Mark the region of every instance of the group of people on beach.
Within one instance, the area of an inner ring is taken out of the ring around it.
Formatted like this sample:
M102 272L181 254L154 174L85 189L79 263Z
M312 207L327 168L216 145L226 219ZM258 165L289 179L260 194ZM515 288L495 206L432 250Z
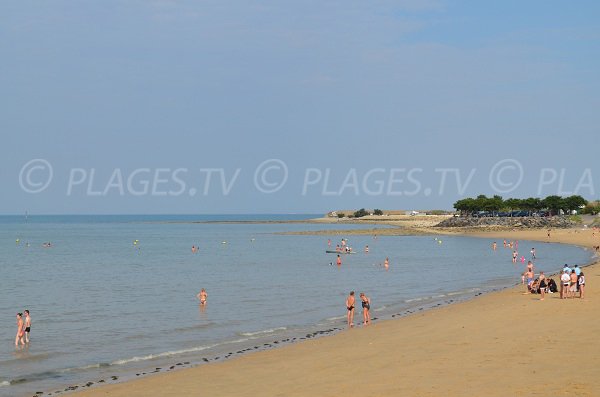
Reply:
M355 306L355 292L351 290L345 302L347 311L347 322L349 328L354 326L353 322ZM367 297L362 291L359 295L361 302L363 317L363 323L365 326L370 324L370 306L371 302L369 297Z
M19 343L23 345L30 342L31 318L29 310L24 310L24 315L20 312L16 314L17 333L15 339L15 346L19 346Z
M522 282L524 285L526 279L526 294L541 294L540 300L545 300L545 293L555 293L560 292L560 299L574 298L577 292L579 292L579 298L584 299L585 285L585 276L578 264L571 268L566 263L560 273L560 290L553 278L546 278L542 270L537 278L535 277L534 264L529 260L526 271L522 274Z
M583 272L576 264L572 270L567 264L565 264L560 277L561 282L560 295L560 299L574 298L576 293L579 292L579 298L584 300L585 284L585 276Z
M536 250L533 246L530 251L531 259L527 262L527 266L521 277L522 284L526 285L526 290L525 294L541 294L540 300L545 300L545 293L556 293L560 291L560 299L574 298L577 292L579 292L579 298L584 299L585 283L585 277L580 268L576 264L572 270L566 263L559 276L560 280L559 284L560 288L557 287L557 283L551 278L546 277L542 270L537 277L535 277L534 264L533 262L536 258ZM513 250L512 255L512 262L517 264L518 254L518 241L510 241L504 240L503 247ZM497 242L492 242L492 248L495 252L497 248ZM521 262L525 264L525 257L521 255Z

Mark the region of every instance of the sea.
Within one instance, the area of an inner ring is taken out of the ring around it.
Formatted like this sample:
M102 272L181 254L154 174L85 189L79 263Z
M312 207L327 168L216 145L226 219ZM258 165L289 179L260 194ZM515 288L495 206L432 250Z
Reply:
M127 380L233 358L244 354L332 334L346 329L345 299L349 291L364 292L370 297L373 322L394 318L471 298L520 283L525 263L512 264L512 251L498 241L498 250L492 251L490 239L447 236L344 235L344 231L362 227L358 225L301 223L320 214L283 214L274 215L196 215L0 216L0 396L50 395ZM536 247L536 269L549 273L558 271L565 263L582 266L590 262L592 253L576 246L526 241L518 241L518 250L528 261L531 247ZM31 342L15 349L16 313L27 309L32 313ZM325 253L345 238L356 254L342 256L342 266L335 266L336 254ZM202 287L209 293L206 306L200 306L196 296ZM289 235L284 232L316 231L319 235ZM360 305L355 314L355 323L360 326ZM388 270L382 265L387 256L390 265Z

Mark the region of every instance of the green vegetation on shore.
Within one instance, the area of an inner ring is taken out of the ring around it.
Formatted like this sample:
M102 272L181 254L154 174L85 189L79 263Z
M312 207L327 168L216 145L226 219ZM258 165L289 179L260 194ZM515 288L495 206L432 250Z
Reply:
M480 211L494 212L505 211L511 212L516 210L525 211L529 213L546 210L548 215L555 215L561 212L569 214L573 211L580 211L589 203L583 197L576 195L564 197L553 195L547 197L543 199L533 197L525 199L510 198L505 200L500 196L496 195L492 197L488 197L484 195L480 195L475 198L467 198L459 200L454 203L454 208L462 214L471 214Z

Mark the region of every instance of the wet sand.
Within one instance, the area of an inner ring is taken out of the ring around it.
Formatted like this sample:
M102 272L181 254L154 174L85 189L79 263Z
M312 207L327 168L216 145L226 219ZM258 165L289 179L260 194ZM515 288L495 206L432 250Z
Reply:
M541 302L538 295L524 295L522 286L484 295L472 300L428 310L397 319L377 322L368 327L357 327L326 337L288 344L280 348L243 354L237 358L145 377L131 381L91 388L70 395L91 397L104 396L177 396L194 395L227 396L329 396L356 395L379 396L540 396L545 395L600 396L600 343L597 338L600 333L600 263L584 269L587 281L586 299L559 300L558 294L550 294ZM547 241L546 230L464 233L498 241L500 248L504 240L539 240L538 252L543 249L543 241ZM592 230L552 230L550 241L567 243L588 247L600 244L600 237L592 237ZM361 317L358 311L355 320Z

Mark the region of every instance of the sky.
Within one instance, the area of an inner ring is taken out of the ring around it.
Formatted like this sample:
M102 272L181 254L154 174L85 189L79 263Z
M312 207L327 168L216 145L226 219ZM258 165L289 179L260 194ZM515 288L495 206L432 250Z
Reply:
M590 200L600 197L600 170L597 159L600 122L600 3L593 1L506 1L498 2L435 0L359 1L85 1L56 1L3 2L0 14L0 214L116 214L323 213L334 209L367 208L396 209L451 209L456 199L481 194L520 197L579 194Z

